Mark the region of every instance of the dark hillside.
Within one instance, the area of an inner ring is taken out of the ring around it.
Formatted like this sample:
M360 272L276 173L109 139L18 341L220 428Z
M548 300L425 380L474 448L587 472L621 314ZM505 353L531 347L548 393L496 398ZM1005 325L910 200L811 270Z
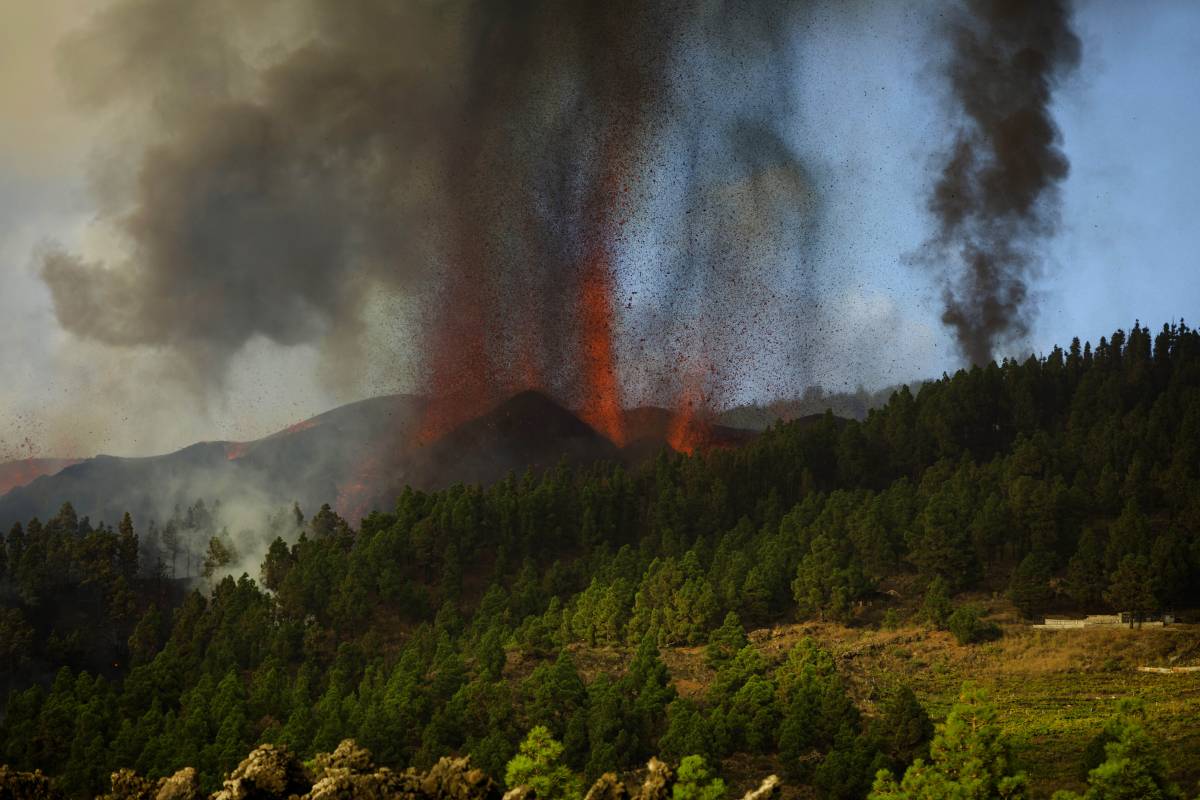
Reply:
M614 445L571 412L540 392L526 390L503 402L482 416L459 426L414 455L411 484L425 488L443 488L454 483L490 485L511 472L521 472L527 469L542 471L562 463L578 465L617 460L619 452Z
M0 497L14 488L26 485L36 479L45 475L52 475L73 464L78 463L78 459L50 458L30 458L0 463Z

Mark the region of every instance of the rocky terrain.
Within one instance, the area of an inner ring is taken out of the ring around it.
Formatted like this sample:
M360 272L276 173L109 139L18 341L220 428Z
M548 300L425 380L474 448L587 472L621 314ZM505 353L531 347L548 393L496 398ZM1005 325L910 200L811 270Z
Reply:
M302 763L284 747L265 743L252 751L225 780L222 788L209 796L208 800L429 800L539 800L531 787L517 786L505 792L488 774L471 766L469 757L444 757L425 773L410 769L399 772L375 765L369 751L346 739L332 753L318 755L311 764ZM100 800L203 800L196 771L189 766L166 778L151 780L126 769L111 774L112 789ZM642 783L631 791L613 772L602 775L586 794L585 800L670 800L675 781L675 769L655 758L650 759ZM0 765L0 797L4 800L41 800L65 797L42 772L17 772ZM742 800L768 800L779 794L780 780L773 774L747 795Z

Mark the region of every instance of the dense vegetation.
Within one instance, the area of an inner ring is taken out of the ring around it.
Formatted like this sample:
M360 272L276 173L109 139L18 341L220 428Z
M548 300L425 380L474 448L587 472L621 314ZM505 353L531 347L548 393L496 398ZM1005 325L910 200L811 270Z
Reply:
M272 540L256 577L217 579L234 543L216 513L191 513L140 538L127 518L115 530L78 520L68 505L52 520L13 527L0 546L0 662L12 690L0 731L0 760L57 774L73 793L99 792L116 765L157 776L193 764L212 788L256 740L281 741L307 756L355 736L384 764L425 766L447 751L465 752L499 778L528 730L540 725L561 745L564 764L586 775L637 765L653 752L677 759L698 753L713 765L734 754L771 754L789 774L830 797L864 797L882 767L898 772L927 753L931 723L910 691L890 687L870 717L854 704L829 652L806 641L774 660L746 643L746 630L801 617L874 625L892 585L922 587L922 617L970 643L997 635L977 610L952 599L967 590L1006 591L1019 611L1032 617L1048 609L1155 611L1195 606L1200 588L1200 335L1181 323L1153 335L1143 327L1040 358L973 369L923 385L915 396L903 387L865 419L779 424L745 447L688 458L665 454L634 472L606 465L510 478L490 488L459 486L437 493L404 492L393 510L369 515L356 530L326 507L309 519L290 513L275 516L252 535ZM680 697L660 657L660 647L705 644L716 677L700 696ZM166 532L206 544L211 591L178 594L178 565ZM586 676L573 651L615 646L632 648L626 669Z

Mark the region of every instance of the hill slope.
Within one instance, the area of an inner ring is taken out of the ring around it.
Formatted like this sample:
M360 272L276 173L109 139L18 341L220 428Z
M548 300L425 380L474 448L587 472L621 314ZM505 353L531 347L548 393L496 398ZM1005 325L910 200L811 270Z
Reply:
M161 519L201 498L220 498L225 506L278 507L297 502L311 511L322 503L335 501L339 512L354 521L374 508L387 508L405 485L426 490L442 489L455 483L491 484L512 472L549 469L561 462L576 465L603 460L636 463L666 448L671 412L649 407L629 412L630 428L641 438L622 451L563 406L542 393L527 390L426 444L417 435L427 400L415 396L393 395L351 403L304 421L262 439L246 442L204 442L161 456L134 458L99 456L83 461L42 462L35 476L11 468L13 487L0 497L0 525L52 516L66 500L71 502L80 516L114 524L126 510L137 520ZM747 442L755 433L717 425L712 430L710 445L727 446Z
M30 458L0 463L0 497L18 486L24 486L42 476L55 474L67 467L79 462L79 459L50 458Z

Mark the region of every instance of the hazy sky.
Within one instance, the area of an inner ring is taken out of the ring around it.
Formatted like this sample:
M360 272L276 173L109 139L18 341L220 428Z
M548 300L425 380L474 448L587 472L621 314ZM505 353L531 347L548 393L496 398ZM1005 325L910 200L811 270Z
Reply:
M359 381L331 383L320 369L317 348L256 342L238 356L223 395L199 397L183 392L170 376L170 354L143 349L118 350L75 340L61 329L35 265L35 254L53 240L92 254L114 247L94 225L91 186L99 172L124 169L96 155L125 133L121 120L76 114L59 77L57 42L98 7L95 0L0 0L0 331L0 460L27 455L139 454L164 450L199 439L254 438L349 399L413 386L401 298L383 298L369 315L367 357ZM936 169L933 159L948 134L938 110L938 85L929 61L929 30L936 3L888 3L850 23L838 15L820 16L796 43L796 107L791 144L811 168L822 213L817 278L822 299L813 356L811 380L831 388L874 386L940 374L957 366L959 355L940 324L937 298L928 277L905 260L929 233L923 198ZM1063 187L1062 229L1046 249L1034 330L1024 349L1042 351L1077 334L1093 339L1139 319L1156 326L1200 309L1200 134L1200 4L1186 1L1138 3L1079 0L1074 23L1084 48L1081 69L1056 92L1055 110L1072 170ZM656 269L654 248L624 254L621 288L635 292ZM741 395L748 400L759 391L751 380Z

